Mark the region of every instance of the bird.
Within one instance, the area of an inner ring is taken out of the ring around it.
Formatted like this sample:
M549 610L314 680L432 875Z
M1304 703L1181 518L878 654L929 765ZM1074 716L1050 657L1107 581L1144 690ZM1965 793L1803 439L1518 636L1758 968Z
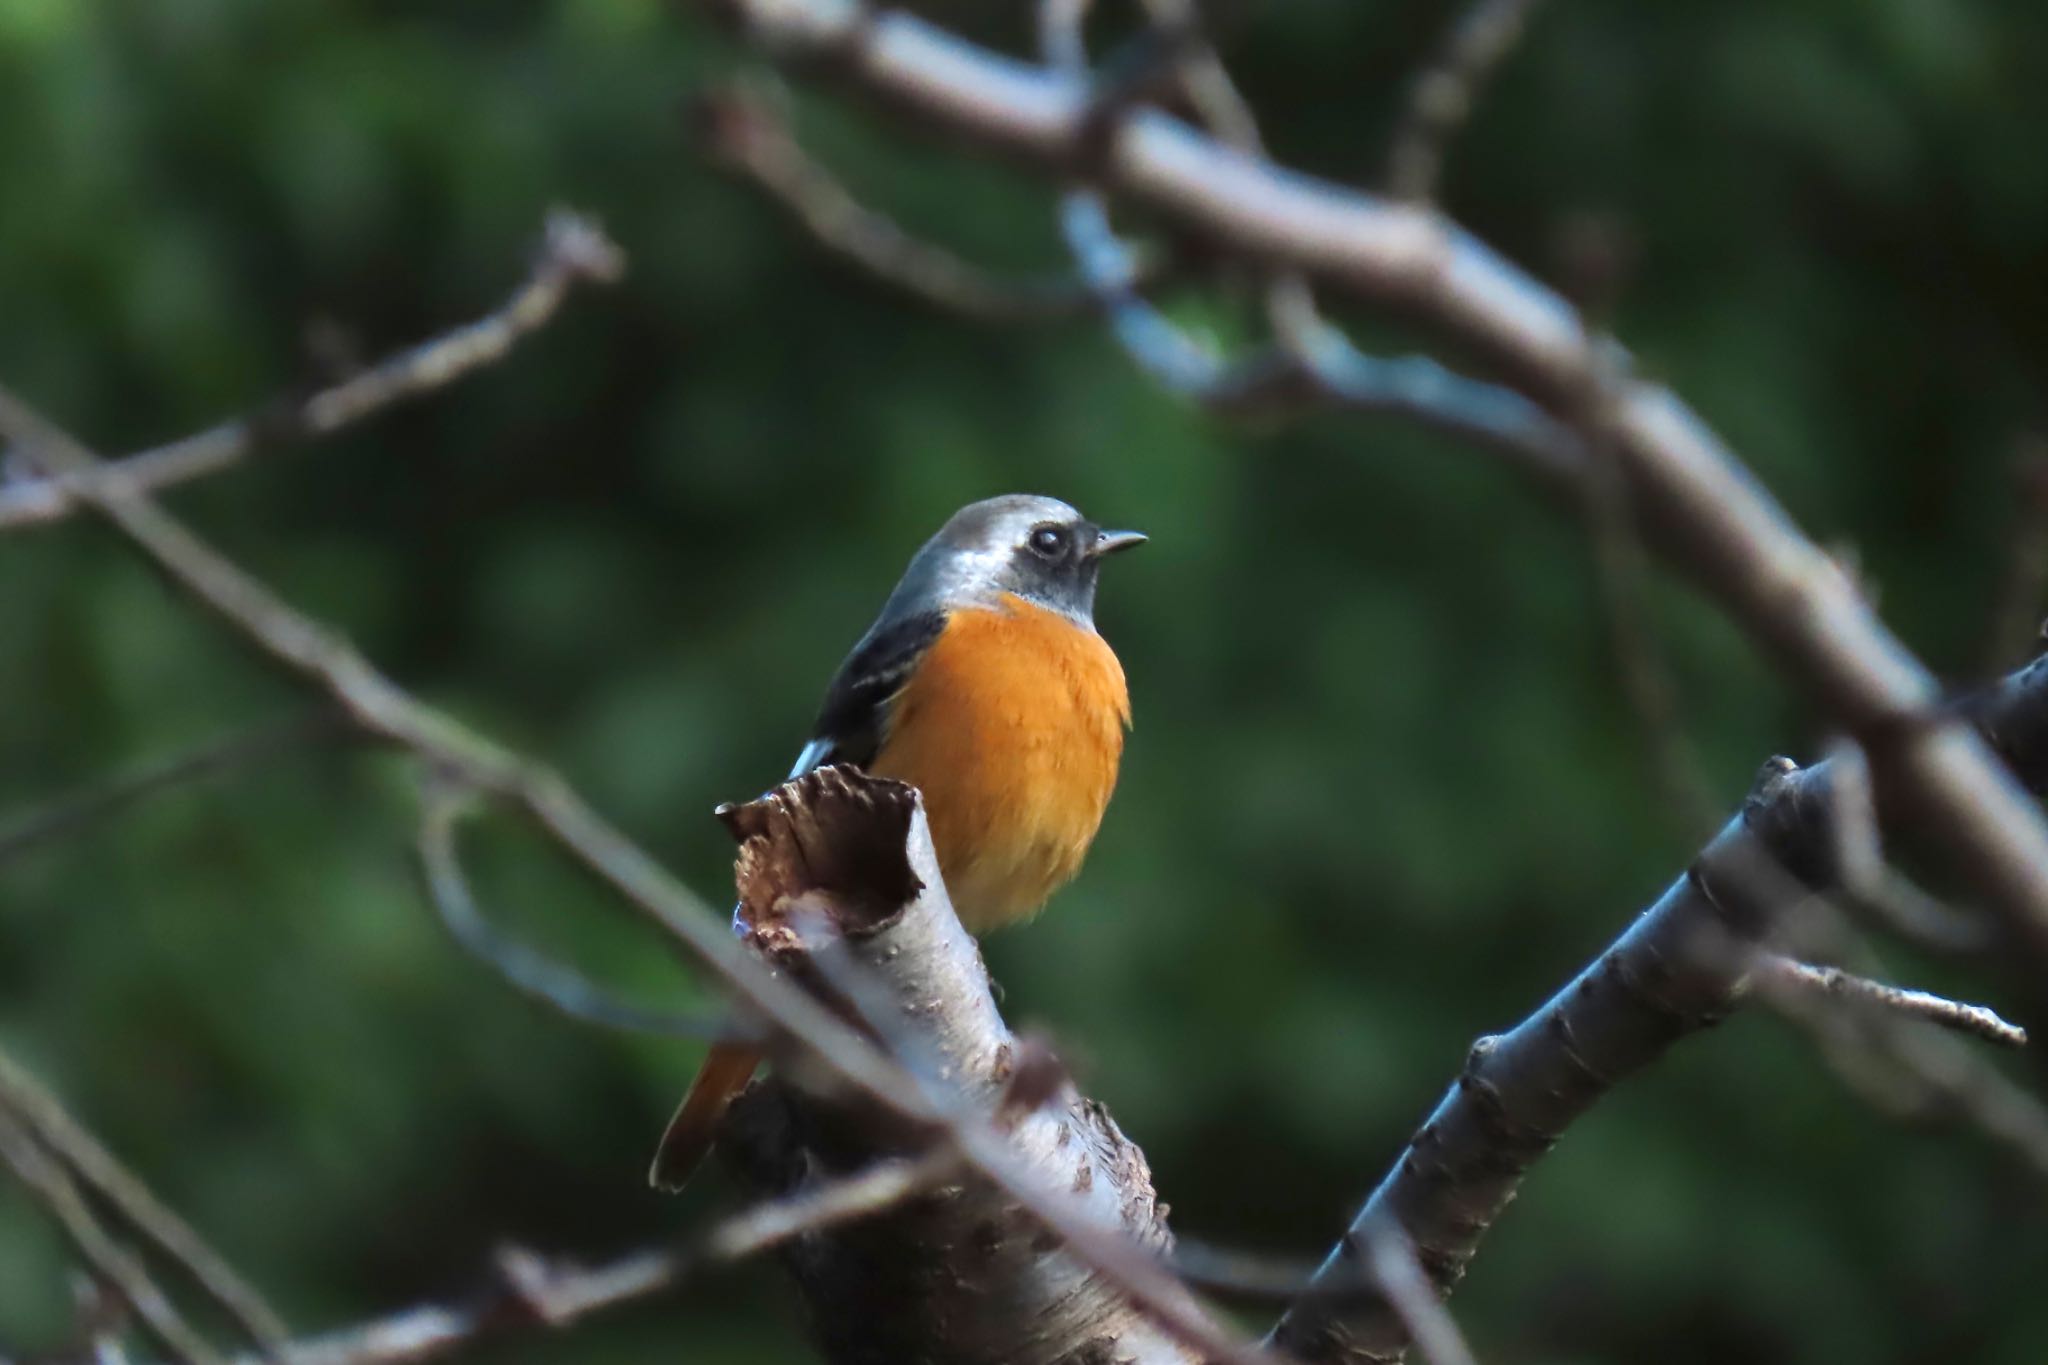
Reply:
M1137 531L1103 529L1065 502L1046 496L1010 493L961 507L916 553L875 620L834 674L790 778L836 763L909 784L921 793L941 874L963 927L976 934L1028 920L1077 873L1103 819L1118 773L1131 710L1123 667L1093 621L1101 563L1147 540ZM750 1081L762 1058L748 1043L714 1043L663 1136L648 1176L656 1189L679 1191L705 1156L729 1103Z

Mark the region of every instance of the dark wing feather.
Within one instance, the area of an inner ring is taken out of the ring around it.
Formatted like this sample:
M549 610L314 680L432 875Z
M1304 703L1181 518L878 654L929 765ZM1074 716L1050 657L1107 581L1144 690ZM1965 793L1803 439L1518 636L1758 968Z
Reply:
M831 763L847 763L862 767L872 761L883 739L890 704L907 683L921 659L946 626L946 613L934 610L892 622L866 637L842 665L829 688L812 730L813 740L798 765L799 771Z

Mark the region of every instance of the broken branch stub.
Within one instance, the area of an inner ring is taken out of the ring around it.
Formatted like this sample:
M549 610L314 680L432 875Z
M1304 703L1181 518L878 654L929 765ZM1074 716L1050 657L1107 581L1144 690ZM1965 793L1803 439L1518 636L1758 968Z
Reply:
M719 812L741 844L737 867L741 932L769 961L857 1018L918 1073L943 1113L1004 1125L1020 1159L1044 1176L1045 1199L1080 1201L1093 1217L1132 1236L1134 1254L1162 1255L1171 1241L1145 1158L1101 1106L1082 1097L1001 1019L978 948L951 907L915 789L845 768L826 768L792 781L756 801ZM828 1359L841 1363L941 1359L965 1365L1075 1365L1099 1359L1185 1365L1195 1356L1157 1327L1107 1277L1083 1264L1018 1201L956 1167L956 1172L863 1219L802 1234L778 1252L805 1301L814 1334ZM800 1056L781 1056L782 1072L750 1088L733 1106L721 1143L722 1158L749 1199L783 1198L883 1160L951 1144L951 1128L893 1120L867 1097L808 1083Z

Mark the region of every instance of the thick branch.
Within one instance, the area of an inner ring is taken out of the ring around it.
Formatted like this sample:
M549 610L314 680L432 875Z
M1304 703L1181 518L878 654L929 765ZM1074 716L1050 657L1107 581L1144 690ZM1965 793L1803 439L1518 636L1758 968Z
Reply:
M952 1106L998 1116L1020 1158L1046 1187L1070 1190L1102 1226L1122 1228L1132 1255L1157 1258L1171 1243L1143 1156L1102 1110L1042 1066L1019 1069L1020 1047L997 1011L978 950L951 911L916 792L897 784L828 768L729 814L741 842L740 887L747 938L779 969L833 996L844 982L860 982L858 1008L929 1076L945 1078ZM1117 1285L1057 1242L1035 1237L1030 1217L1007 1192L960 1172L858 1223L792 1241L782 1255L807 1299L811 1324L834 1361L1058 1362L1095 1357L1143 1362L1191 1362L1204 1357L1159 1328ZM948 1153L951 1140L839 1096L772 1083L757 1087L735 1108L728 1160L751 1196L779 1200L915 1150Z
M1833 887L1841 874L1835 812L1839 757L1802 770L1784 759L1767 766L1757 790L1690 866L1617 942L1535 1013L1507 1033L1477 1041L1458 1080L1369 1198L1314 1282L1322 1287L1356 1283L1363 1238L1389 1217L1406 1230L1440 1295L1447 1295L1528 1171L1577 1118L1620 1081L1654 1061L1674 1042L1715 1022L1740 1002L1753 957L1729 946L1762 940L1798 905L1790 890ZM1328 1294L1298 1302L1275 1326L1270 1343L1308 1362L1396 1361L1407 1346L1407 1331L1392 1305L1367 1297L1340 1307ZM2048 785L2048 657L1987 689L1967 704L1968 716L2032 790Z
M1590 334L1566 302L1441 216L1304 176L1223 145L1154 108L1100 108L1089 82L1001 57L900 11L872 11L848 0L720 0L716 5L777 56L811 59L908 113L920 128L966 136L1050 170L1080 174L1248 257L1298 268L1361 297L1401 308L1489 361L1535 399L1571 421L1594 417L1656 545L1692 574L1852 735L1871 746L1882 790L1945 840L1954 864L1999 908L2040 960L2048 961L2048 826L1973 735L1933 714L1938 692L1932 676L1885 630L1856 590L1703 423L1669 391L1628 378L1627 357L1611 340Z

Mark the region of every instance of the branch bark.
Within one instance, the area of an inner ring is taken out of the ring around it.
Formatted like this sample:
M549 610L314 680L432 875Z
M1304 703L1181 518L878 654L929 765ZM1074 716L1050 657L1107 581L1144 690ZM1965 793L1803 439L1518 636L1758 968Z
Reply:
M844 1003L929 1076L942 1077L962 1111L996 1115L1020 1161L1049 1188L1069 1189L1103 1227L1121 1229L1133 1255L1162 1258L1171 1242L1145 1159L1100 1106L1079 1096L1055 1065L1011 1034L997 1010L980 954L949 906L920 802L912 788L827 768L727 815L740 844L739 881L745 937L779 970ZM1109 1360L1185 1365L1208 1357L1167 1333L1110 1278L1045 1237L1010 1194L956 1167L943 1181L867 1217L788 1242L780 1256L804 1293L813 1330L835 1362L893 1362L922 1359L1013 1365ZM724 1157L750 1198L780 1200L910 1153L947 1153L949 1135L905 1123L855 1096L769 1080L752 1088L731 1112Z

